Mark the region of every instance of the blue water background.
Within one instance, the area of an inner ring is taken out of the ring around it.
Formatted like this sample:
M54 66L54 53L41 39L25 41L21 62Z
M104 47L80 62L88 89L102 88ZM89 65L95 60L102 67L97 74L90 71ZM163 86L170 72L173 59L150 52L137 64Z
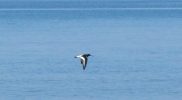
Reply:
M182 43L182 10L177 9L169 10L160 9L156 10L147 9L141 10L110 10L104 9L102 10L1 10L0 13L0 99L3 100L83 100L178 100L182 99ZM79 59L72 58L81 53L90 53L94 55L89 58L88 66L84 72L82 69Z

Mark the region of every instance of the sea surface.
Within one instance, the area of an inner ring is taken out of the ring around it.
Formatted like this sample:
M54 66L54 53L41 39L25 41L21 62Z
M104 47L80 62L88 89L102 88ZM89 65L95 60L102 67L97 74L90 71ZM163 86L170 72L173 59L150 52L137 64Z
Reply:
M94 9L90 8L88 9L41 9L43 10L35 9L22 10L24 9L9 10L7 9L0 10L0 100L181 100L182 98L182 9L121 9ZM83 70L79 59L75 59L74 56L82 53L90 53L94 56L89 57L88 65L85 71Z

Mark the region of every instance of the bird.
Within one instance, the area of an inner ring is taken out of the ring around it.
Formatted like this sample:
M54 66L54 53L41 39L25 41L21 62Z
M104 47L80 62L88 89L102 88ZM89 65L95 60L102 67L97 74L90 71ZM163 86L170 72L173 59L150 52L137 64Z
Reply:
M83 70L87 69L86 68L87 63L88 61L88 57L92 55L90 54L82 54L74 57L76 58L80 58L81 63L83 67Z

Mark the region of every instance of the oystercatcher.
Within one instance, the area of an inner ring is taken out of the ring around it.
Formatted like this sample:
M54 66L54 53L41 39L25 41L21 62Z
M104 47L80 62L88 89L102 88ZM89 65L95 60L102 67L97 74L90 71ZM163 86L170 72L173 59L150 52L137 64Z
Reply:
M89 55L90 56L92 55L90 54L82 54L74 57L76 58L80 58L81 62L81 63L83 66L83 70L85 70L87 63Z

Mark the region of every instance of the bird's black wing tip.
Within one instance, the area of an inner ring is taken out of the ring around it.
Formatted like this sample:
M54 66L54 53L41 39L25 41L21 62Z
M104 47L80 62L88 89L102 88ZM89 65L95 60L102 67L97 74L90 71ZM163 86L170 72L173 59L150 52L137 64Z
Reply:
M83 66L83 70L87 69L86 68L86 66Z

